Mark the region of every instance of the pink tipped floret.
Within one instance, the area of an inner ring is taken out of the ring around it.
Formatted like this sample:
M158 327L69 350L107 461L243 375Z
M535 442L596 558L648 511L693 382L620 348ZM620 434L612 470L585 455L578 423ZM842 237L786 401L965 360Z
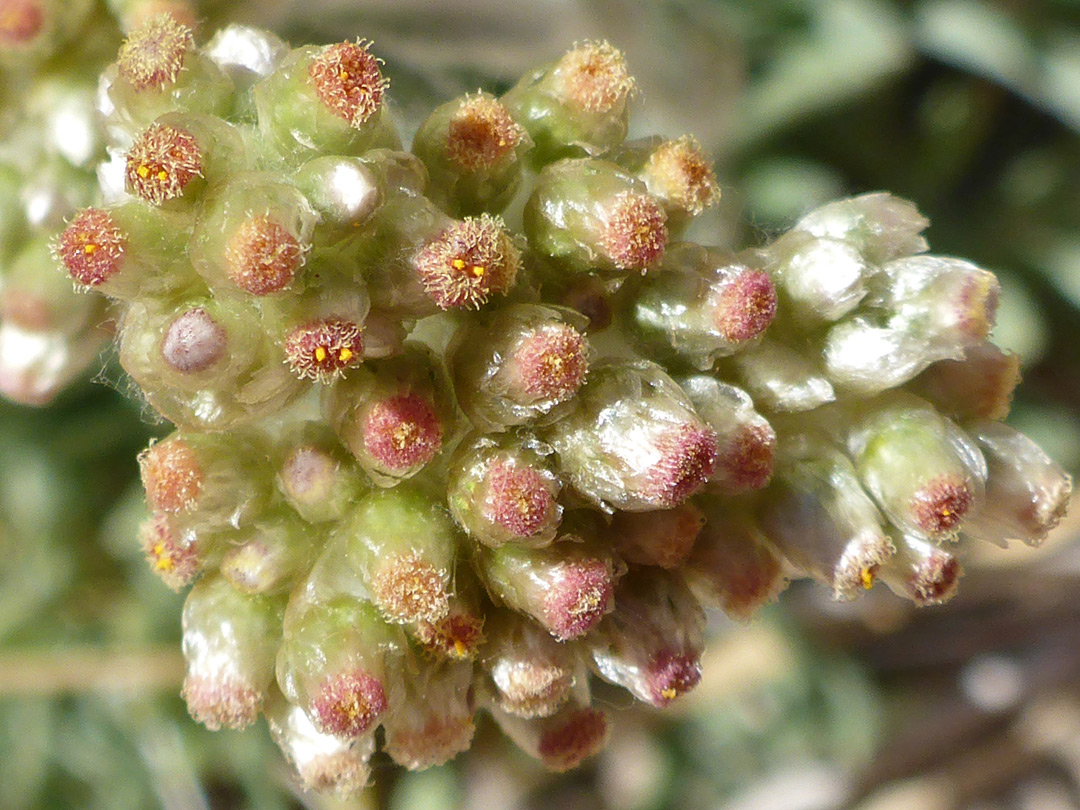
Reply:
M617 196L609 209L600 234L600 246L607 258L619 269L644 271L660 259L666 247L668 238L667 216L663 208L655 198L647 194L624 192Z
M127 236L120 231L112 217L105 209L87 208L78 212L60 235L54 247L54 252L70 275L77 283L90 287L100 285L115 276L122 268L127 245Z
M503 460L498 460L489 466L486 477L488 493L483 505L484 516L516 537L524 538L532 536L548 523L556 504L551 483L535 469Z
M584 760L600 751L606 743L609 729L607 718L603 711L591 708L584 708L575 711L555 722L550 723L539 740L538 753L544 764L550 769L556 771L564 771L574 768Z
M662 650L649 663L646 673L646 687L651 703L658 707L665 707L678 697L692 690L699 683L701 676L700 655Z
M411 393L392 396L373 405L363 421L362 430L365 451L377 462L391 472L405 472L429 462L440 451L442 444L442 426L430 402L418 393Z
M716 306L716 326L726 340L735 343L751 340L762 334L774 319L777 307L777 300L775 288L769 276L763 270L747 270L739 275L723 288Z
M305 251L299 240L276 220L266 215L252 216L234 230L225 246L225 265L228 276L241 289L254 295L264 295L286 289L291 285L304 262Z
M203 168L201 150L195 138L185 130L161 124L156 124L141 132L126 156L126 179L127 189L136 196L155 205L181 196L189 182L197 177L202 177Z
M133 32L120 47L117 64L119 75L139 91L160 90L175 82L185 63L187 55L194 43L191 29L179 23L170 14L162 14L149 20Z
M526 335L518 344L513 353L512 362L521 385L522 392L528 399L563 401L574 395L584 381L588 367L588 361L585 338L573 328L564 324L555 324L542 327Z
M355 738L372 727L387 709L387 698L381 681L361 668L331 677L324 682L312 701L312 719L321 732L343 738Z
M939 476L928 483L914 494L911 503L912 518L919 529L931 536L948 533L956 529L972 505L974 498L971 488L965 480L947 476Z
M421 248L412 261L426 292L441 309L477 308L484 304L493 294L504 293L513 285L520 265L520 254L507 232L501 219L487 214L457 222Z
M380 109L388 82L381 74L379 60L369 52L364 41L338 43L328 47L312 60L309 70L309 78L320 101L337 116L345 120L354 128L359 128Z
M0 46L20 46L30 42L43 30L45 23L45 13L39 0L0 0Z
M661 457L650 470L643 494L659 508L670 508L681 503L696 492L713 473L717 462L718 450L716 433L710 428L688 422L668 429L658 437L657 444Z
M306 323L294 328L285 338L284 347L289 367L301 378L329 382L342 376L345 370L359 363L363 354L363 341L360 327L352 320L332 317Z
M506 107L500 102L488 96L479 95L466 98L450 120L446 141L448 158L460 169L467 172L484 170L495 166L514 151L525 135L523 128L514 121Z
M579 637L596 625L611 608L614 589L613 576L609 563L598 559L574 559L562 565L544 600L544 613L545 623L550 632L562 641Z
M148 503L153 511L175 513L190 510L196 503L202 491L204 480L204 472L189 444L180 438L174 437L154 444L140 454L138 458L142 480Z

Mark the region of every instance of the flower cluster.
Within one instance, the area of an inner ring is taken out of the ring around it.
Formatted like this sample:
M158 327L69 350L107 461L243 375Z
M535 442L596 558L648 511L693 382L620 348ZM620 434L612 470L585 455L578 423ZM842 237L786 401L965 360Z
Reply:
M194 20L194 12L188 0L114 0L106 5L97 0L0 0L0 395L25 404L45 404L84 373L113 338L108 304L103 297L80 295L62 275L57 276L49 243L75 211L98 200L95 168L103 156L104 136L95 108L97 75L115 56L122 30L139 25L145 18L167 11L180 19Z
M609 733L605 710L590 701L590 673L662 708L700 680L706 606L743 618L776 596L791 576L814 576L844 600L880 581L920 605L948 599L961 573L952 542L963 536L1038 543L1061 516L1071 485L1067 475L1027 438L1001 423L1017 378L1017 360L987 342L999 290L993 275L960 260L925 254L924 220L910 203L879 193L820 207L771 244L741 253L682 240L687 225L720 197L714 171L693 138L626 140L628 104L635 86L619 51L590 41L527 75L503 96L468 94L434 110L404 152L391 116L381 64L364 41L291 49L267 32L231 26L200 48L184 24L162 15L134 30L105 74L102 104L112 159L101 171L106 201L75 213L50 249L79 287L104 292L120 309L120 360L152 406L178 427L139 456L151 513L140 538L153 569L174 589L192 585L184 610L185 698L193 716L211 728L248 726L262 713L306 787L347 791L365 785L378 730L388 756L414 770L443 762L470 746L476 710L487 711L513 741L555 771L572 767L599 749Z

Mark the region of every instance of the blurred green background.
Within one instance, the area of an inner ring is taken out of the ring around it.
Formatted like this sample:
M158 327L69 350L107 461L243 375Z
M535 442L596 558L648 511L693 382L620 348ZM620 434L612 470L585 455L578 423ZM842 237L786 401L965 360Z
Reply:
M41 412L0 403L0 808L394 808L486 808L820 810L1064 810L1080 807L1080 521L1074 511L1044 549L971 549L960 596L946 607L916 610L879 588L850 606L832 603L824 589L794 586L764 615L746 626L717 618L701 687L668 713L634 708L623 694L601 690L600 699L617 710L610 749L577 773L551 778L482 722L473 750L447 766L411 776L379 760L372 789L349 804L297 793L263 726L244 733L205 731L188 719L178 696L180 597L167 592L148 572L133 537L143 509L134 458L150 437L166 430L124 392L114 361L104 358L99 373ZM708 242L746 246L786 228L806 209L837 196L884 188L915 201L933 222L928 235L935 252L965 256L1000 274L1004 289L996 340L1023 357L1025 377L1010 420L1075 473L1080 467L1080 6L1075 0L700 0L497 3L492 0L317 0L242 4L235 12L220 0L207 13L269 24L295 42L367 36L384 59L405 127L437 103L478 86L497 91L578 39L604 36L625 51L641 87L634 117L638 132L693 133L715 155L724 193L719 212L693 235Z

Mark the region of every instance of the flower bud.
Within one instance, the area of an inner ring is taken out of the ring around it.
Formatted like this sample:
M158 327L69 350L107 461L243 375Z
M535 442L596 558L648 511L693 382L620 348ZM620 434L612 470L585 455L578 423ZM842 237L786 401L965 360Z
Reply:
M416 474L438 455L452 431L452 403L449 384L439 360L428 350L417 344L411 344L404 353L384 360L370 361L333 387L326 400L326 410L331 426L365 471L379 486L391 486Z
M297 773L301 784L306 790L335 793L343 797L355 793L368 785L371 772L369 761L375 750L376 745L374 729L354 739L346 740L320 731L304 708L290 703L278 693L269 703L266 714L271 735Z
M632 313L633 321L645 343L666 355L676 357L702 370L711 369L719 358L731 355L762 335L776 314L776 292L770 279L762 270L748 267L723 251L685 243L669 248L661 272L649 273L634 300Z
M387 625L372 606L351 598L339 598L323 603L309 601L302 590L293 594L286 612L283 627L284 639L277 661L277 680L288 700L302 707L318 731L342 739L354 739L374 729L386 711L399 684L400 657L404 641L399 630Z
M370 484L352 458L325 424L311 420L292 430L278 445L278 458L275 481L278 489L288 503L308 523L323 523L342 519L356 501L369 490Z
M776 433L766 419L757 413L749 396L739 388L721 382L707 375L696 375L681 382L681 386L693 404L696 411L717 435L717 464L706 488L725 494L737 494L763 488L771 476L776 445Z
M447 490L447 500L454 518L477 541L493 547L509 542L541 547L553 541L563 511L557 500L562 487L546 458L551 450L530 435L509 433L491 437L472 433L458 448L450 462Z
M965 350L963 359L939 361L930 365L908 385L909 389L930 402L943 413L956 419L975 419L1002 420L1009 414L1013 392L1020 381L1020 357L1010 352L1004 352L988 341Z
M597 624L611 608L614 583L618 575L615 562L605 549L567 534L551 545L540 549L525 548L517 544L507 544L495 549L478 547L475 554L476 567L491 596L511 608L530 615L558 640L567 640L580 637Z
M927 251L928 244L921 234L930 223L917 209L913 203L883 192L875 192L837 201L819 207L802 218L794 228L815 237L841 240L850 243L871 263L877 264Z
M464 96L437 107L421 124L413 140L412 150L428 167L431 177L426 193L434 203L452 216L472 215L503 210L514 196L522 179L524 156L531 146L531 139L502 103L486 92Z
M486 674L484 682L494 702L502 712L522 718L551 716L565 703L575 689L587 685L587 676L580 652L574 644L558 641L533 621L520 614L508 611L494 613L489 623L489 639L483 650L481 664Z
M470 664L458 662L424 667L416 678L406 678L401 700L385 721L385 750L396 763L410 770L420 770L443 764L470 747L475 729L471 694L472 668Z
M403 624L423 621L434 622L448 615L452 575L457 544L456 531L444 508L419 490L406 484L390 489L379 489L366 496L339 525L320 566L325 575L340 584L337 588L358 597L370 599L388 622Z
M610 277L623 277L634 271L643 273L656 266L664 254L668 239L667 216L661 203L649 193L645 184L608 161L596 159L563 160L545 168L538 177L524 212L524 229L531 249L551 260L565 276L590 273Z
M76 214L52 244L53 254L77 285L97 290L111 297L127 300L145 296L161 296L197 289L198 280L184 262L190 225L182 218L175 215L156 211L135 201L105 208L86 208Z
M233 107L234 87L228 76L215 64L195 47L192 30L167 13L150 18L131 32L120 48L115 66L106 72L108 100L112 108L107 118L109 128L131 139L161 115L176 110L225 117Z
M526 753L542 762L547 769L554 772L561 772L573 769L586 759L598 753L607 745L609 731L609 723L604 710L592 707L566 704L552 716L525 719L508 714L497 707L490 707L491 715L503 732Z
M697 141L691 136L685 135L672 141L655 137L624 143L605 157L644 180L650 194L661 201L668 216L669 229L679 232L690 220L718 202L720 198L720 189L710 161Z
M784 308L792 313L797 322L812 328L823 321L833 322L852 312L867 295L869 280L877 269L865 259L854 244L840 239L813 236L803 230L796 229L785 234L762 251L767 270L777 283L783 297Z
M251 524L243 527L230 536L230 548L224 553L221 563L221 573L237 591L246 594L276 594L290 589L310 568L315 556L315 541L322 539L289 510L276 510L265 514Z
M589 355L588 343L581 332L585 323L578 315L565 309L531 304L513 304L496 311L488 322L465 325L453 339L450 361L461 406L476 427L484 431L495 431L552 417L567 409L557 407L574 396L584 381L588 369Z
M895 551L884 531L880 514L861 486L855 470L848 459L827 440L808 435L795 435L787 439L758 516L765 536L798 568L832 587L836 599L851 599L863 588L871 588L878 569Z
M282 361L281 350L267 337L257 314L243 302L216 297L190 299L183 303L164 308L156 304L133 303L126 312L121 328L120 363L141 387L149 402L174 424L199 430L224 430L246 424L279 410L304 389Z
M701 655L704 645L704 612L678 574L651 568L640 568L632 571L620 580L615 597L615 608L583 643L591 654L594 668L602 678L627 689L639 699L661 709L696 686L701 676Z
M894 593L913 602L919 606L942 604L954 596L963 570L954 555L928 541L909 535L895 535L893 539L896 553L878 569L879 576Z
M865 417L848 435L848 447L864 484L893 524L904 532L936 541L955 536L967 514L981 501L987 474L986 463L977 445L953 423L938 414L927 404L913 397L900 397Z
M1039 546L1065 514L1072 490L1072 478L1037 445L1023 434L1004 424L988 421L979 421L968 425L968 433L974 438L987 464L986 496L964 523L963 530L966 534L1001 545L1010 539L1018 539L1031 546Z
M681 566L690 554L696 539L705 523L705 516L692 501L687 501L670 509L638 513L616 512L612 517L611 523L604 535L623 559L629 563L637 565L656 566L667 569L675 569Z
M734 355L730 361L736 370L741 382L756 403L769 410L779 412L800 412L813 410L834 400L836 396L833 386L820 370L818 364L786 345L767 337L758 344Z
M964 349L981 343L988 335L995 317L999 287L994 275L961 260L931 256L914 256L893 261L882 267L885 288L865 304L881 312L872 316L857 316L836 325L827 334L825 348L825 366L831 380L867 394L877 393L906 382L936 360L962 359Z
M205 577L188 593L183 612L183 650L187 665L182 694L192 716L211 730L246 727L255 721L274 675L274 661L280 638L284 602L278 598L245 595L238 592L226 580L216 577Z
M236 174L210 198L204 202L196 230L193 235L190 254L193 267L214 289L237 290L255 296L262 296L289 289L298 283L310 247L317 216L306 200L293 186L259 173Z
M373 148L399 148L400 144L384 106L384 94L388 83L381 73L379 60L370 53L364 41L346 42L320 47L308 46L295 49L271 74L254 86L253 91L261 134L268 145L289 162L320 154L359 155Z
M586 42L576 45L559 60L527 74L501 99L536 144L529 157L536 167L560 158L599 154L621 143L627 132L627 101L635 86L622 54L606 42Z
M559 466L577 491L600 508L645 511L674 507L696 492L716 470L717 434L697 416L684 392L655 363L614 363L595 368L575 401L575 410L543 433L556 450Z
M699 498L704 511L704 527L698 536L689 557L681 571L691 590L704 606L721 609L730 617L743 620L751 618L760 607L774 600L788 584L782 561L767 541L752 513L726 501L708 498Z

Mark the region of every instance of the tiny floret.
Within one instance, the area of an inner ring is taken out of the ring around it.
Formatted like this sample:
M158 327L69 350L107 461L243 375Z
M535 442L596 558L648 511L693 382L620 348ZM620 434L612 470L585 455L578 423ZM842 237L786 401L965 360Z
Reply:
M520 263L520 254L506 230L501 218L485 214L478 217L468 218L453 225L421 249L414 259L414 265L425 290L441 309L467 308L480 308L493 294L506 292L515 282Z
M554 324L539 329L525 336L514 351L513 358L519 376L523 384L523 393L531 399L562 401L572 396L584 382L588 366L585 337L567 324Z
M597 559L587 559L570 562L564 565L557 580L553 584L545 599L544 610L547 625L554 636L562 641L580 637L597 624L610 609L613 601L614 587L611 569L605 561Z
M277 221L268 215L250 217L236 229L229 239L225 249L225 260L227 272L230 278L239 288L254 295L264 295L287 289L293 282L305 259L305 251L298 239Z
M204 473L196 455L188 443L178 436L153 444L138 456L141 476L149 505L154 511L176 513L190 510L196 503L202 491L204 480Z
M128 191L156 206L182 195L186 186L192 179L202 176L203 170L201 150L195 138L185 130L157 123L141 133L129 151L126 160L126 180Z
M679 208L693 215L697 215L720 200L720 189L711 163L705 155L696 139L687 135L674 140L665 141L650 155L644 170L652 191L654 183L658 193Z
M289 332L284 341L285 352L289 366L300 378L328 382L342 376L347 369L361 362L363 354L363 341L361 329L355 322L341 318L326 318L300 325Z
M201 570L202 566L198 544L193 537L184 536L176 529L167 515L159 514L154 516L143 525L140 535L141 545L154 573L171 589L177 591L193 582Z
M537 533L549 520L556 505L548 480L536 470L528 466L515 464L505 460L499 460L492 464L487 473L488 496L483 505L484 516L516 537L525 538Z
M137 90L161 90L175 82L194 43L191 29L181 24L169 14L162 14L149 20L132 33L121 46L118 56L118 68L120 76L127 81Z
M371 586L373 600L388 619L395 622L436 621L446 616L449 609L448 593L449 573L436 567L416 553L397 555L384 560L373 578Z
M598 709L585 708L573 712L548 728L539 740L538 751L541 759L548 768L555 771L564 771L574 768L584 760L601 750L606 742L609 729L606 715Z
M722 289L716 309L716 326L724 338L733 343L745 342L761 335L771 323L776 315L777 299L775 287L767 274L760 270L749 270L740 274Z
M60 235L54 246L54 252L73 279L80 284L90 287L100 285L116 275L121 270L127 247L127 237L117 226L111 215L105 210L97 208L87 208L78 212Z
M428 462L438 453L442 445L442 427L430 403L419 394L412 393L391 397L374 405L364 420L363 426L364 448L371 457L391 471L404 472Z
M681 503L697 491L713 473L716 466L718 453L716 432L707 427L687 423L667 429L656 441L660 457L649 473L647 484L647 497L660 508L670 508Z
M617 196L609 210L600 234L600 245L608 259L619 269L644 271L661 258L668 242L667 215L659 202L651 195L632 192L623 192Z
M582 110L592 113L607 113L623 103L635 88L635 82L630 74L623 54L605 41L581 43L565 54L556 67L556 73L561 79L564 94L567 100Z
M382 683L363 669L338 675L327 680L313 699L313 719L321 731L342 738L350 738L358 736L371 728L387 709L387 699Z
M956 529L973 504L974 498L969 482L949 476L941 476L932 480L916 492L912 498L912 514L915 524L923 531L932 536L950 533Z
M359 128L380 109L388 82L381 74L380 61L369 52L367 42L341 42L328 47L313 59L309 69L309 77L318 97L334 114L348 122L353 128Z
M524 129L516 123L505 106L497 100L485 95L467 96L450 120L447 136L447 152L451 161L464 171L471 172L491 168L512 153L526 135Z

